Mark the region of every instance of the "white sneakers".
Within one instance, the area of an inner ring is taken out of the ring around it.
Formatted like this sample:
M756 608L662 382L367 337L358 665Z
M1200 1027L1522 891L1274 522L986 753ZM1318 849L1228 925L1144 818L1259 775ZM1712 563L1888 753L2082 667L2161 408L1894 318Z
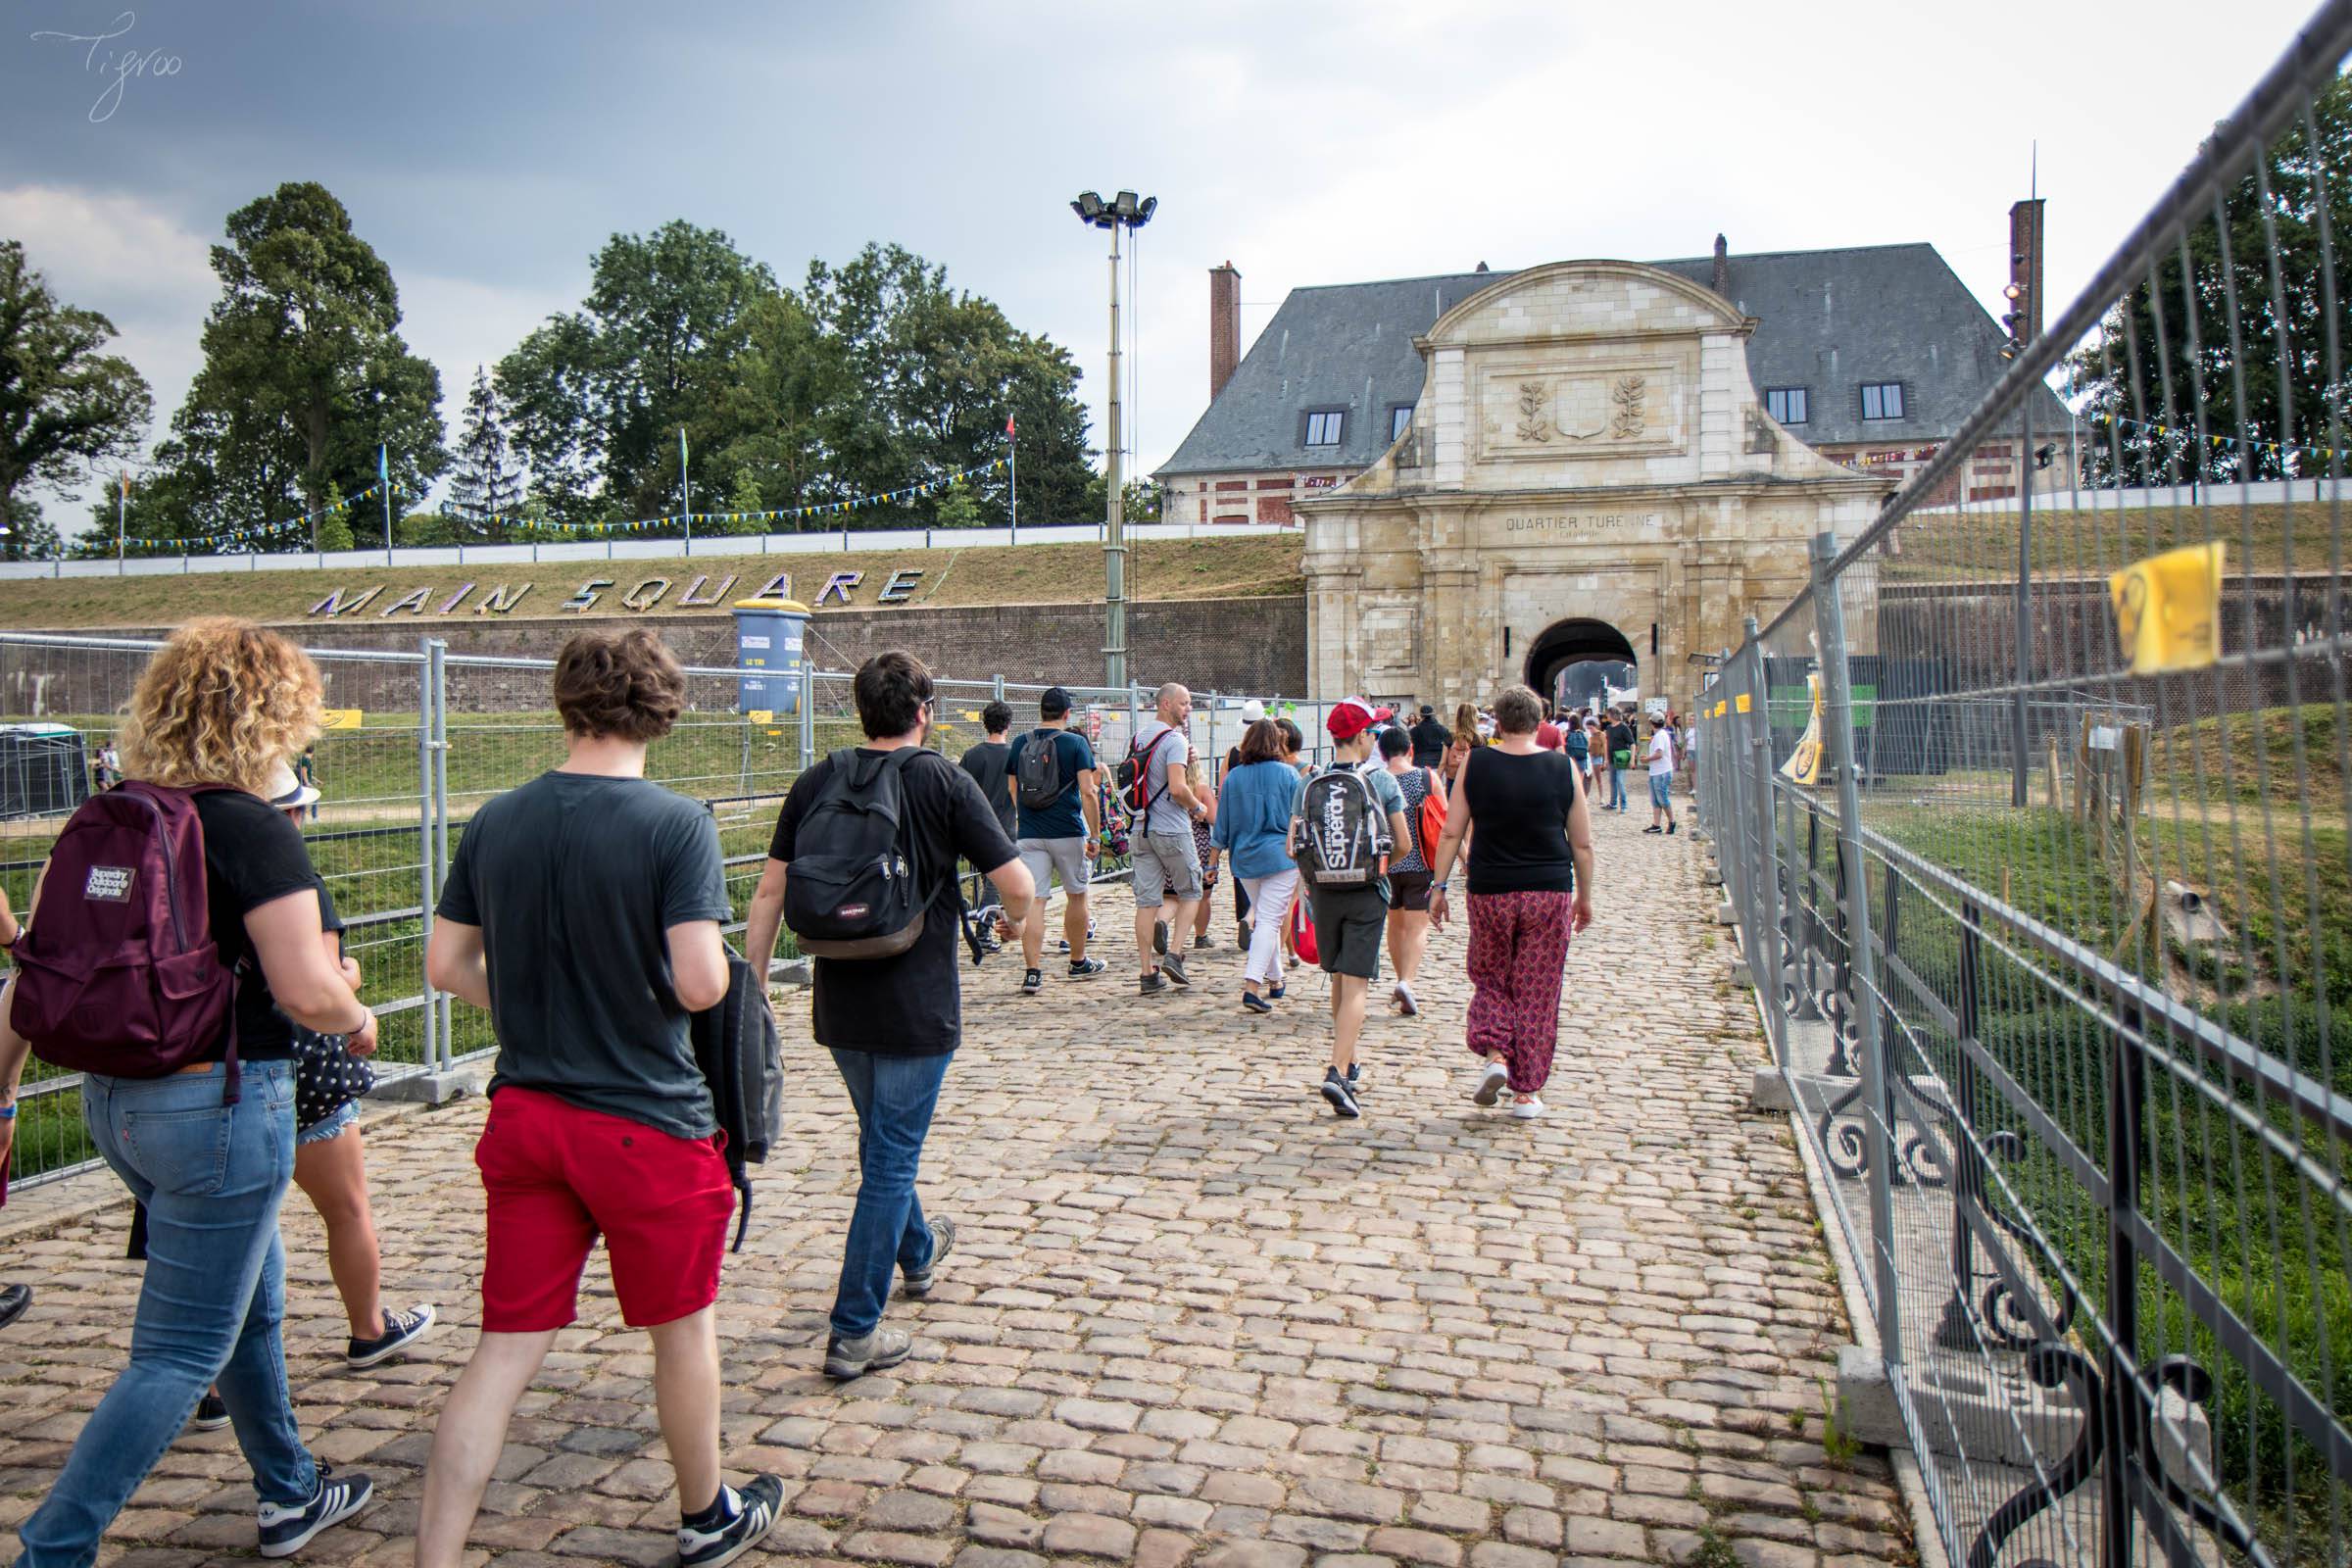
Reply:
M1476 1104L1486 1107L1494 1106L1508 1090L1508 1071L1501 1062L1489 1062L1472 1097ZM1531 1096L1523 1101L1513 1101L1508 1113L1516 1119L1531 1120L1543 1116L1544 1108L1540 1096Z
M1406 1016L1416 1016L1419 1010L1417 1001L1409 984L1399 980L1393 988L1392 999L1400 1014Z

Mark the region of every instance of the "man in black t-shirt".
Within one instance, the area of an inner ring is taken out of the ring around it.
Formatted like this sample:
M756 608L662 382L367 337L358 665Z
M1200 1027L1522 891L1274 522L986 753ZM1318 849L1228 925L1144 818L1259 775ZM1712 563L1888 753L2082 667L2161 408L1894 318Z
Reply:
M1418 719L1409 730L1412 747L1412 762L1415 767L1432 768L1440 766L1452 738L1449 730L1437 717L1433 706L1424 704L1420 707Z
M1604 731L1608 754L1611 788L1611 795L1607 808L1622 812L1627 809L1624 781L1625 772L1632 766L1635 735L1629 716L1613 710Z
M914 1190L920 1155L950 1058L960 1042L956 933L960 897L954 870L959 857L982 868L1002 897L1005 921L1016 925L1027 916L1034 884L974 780L934 753L923 752L902 765L902 845L916 876L933 884L922 930L910 948L891 957L814 959L812 1021L815 1040L831 1051L858 1116L861 1180L851 1219L824 1364L827 1376L846 1380L897 1364L911 1352L910 1335L880 1323L895 1267L911 1298L929 1295L938 1264L955 1244L955 1227L944 1218L927 1222ZM868 756L920 747L930 726L935 694L930 673L912 655L893 650L870 658L858 671L854 690ZM835 760L828 757L796 780L780 812L768 859L750 907L745 938L747 957L760 967L772 956L801 823L829 787Z
M1003 701L992 701L980 710L986 738L963 752L957 765L976 782L985 800L993 807L1007 837L1015 835L1014 791L1008 773L1011 753L1007 738L1013 710ZM993 884L982 884L978 914L986 923L992 952L999 900L993 895Z
M644 628L580 632L564 644L554 674L554 700L566 729L566 762L479 808L454 853L426 951L428 982L489 1011L500 1048L488 1117L474 1154L487 1197L482 1334L437 1423L417 1528L417 1568L456 1568L517 1401L575 1309L580 1271L601 1235L624 1322L651 1333L656 1399L677 1483L681 1568L726 1562L767 1534L781 1509L782 1480L762 1474L739 1489L722 1484L714 1302L734 1198L709 1090L690 1046L689 1015L722 1002L731 978L719 927L732 913L716 828L707 808L644 778L647 747L667 733L686 704L685 674L655 634Z

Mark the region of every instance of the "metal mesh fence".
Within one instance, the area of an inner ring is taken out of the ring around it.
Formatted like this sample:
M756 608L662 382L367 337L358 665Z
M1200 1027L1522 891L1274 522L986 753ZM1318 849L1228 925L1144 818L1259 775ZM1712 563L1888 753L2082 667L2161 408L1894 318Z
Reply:
M453 848L481 803L562 762L564 736L549 693L553 661L456 655L429 638L416 651L314 650L337 720L306 755L322 798L303 826L307 845L339 914L380 1025L379 1076L389 1078L485 1055L496 1050L488 1015L426 986L422 967L431 907ZM154 642L0 632L0 889L23 914L46 858L74 806L120 775L111 745ZM689 668L688 712L649 753L648 777L707 805L719 830L735 925L745 918L786 792L810 761L860 740L851 674L804 669L792 710L745 710L737 669ZM96 1155L82 1123L77 1077L33 1061L26 1066L12 1171L21 1184L87 1168ZM1013 710L1015 728L1035 722L1044 686L941 677L932 745L953 758L983 738L982 709L1000 698ZM1105 820L1117 814L1106 776L1140 722L1152 716L1152 693L1070 685L1073 723L1089 736L1104 768ZM1214 779L1242 731L1242 697L1200 692L1188 730ZM1258 700L1320 741L1320 708L1269 695ZM1130 859L1105 848L1095 880L1124 880ZM966 867L967 902L983 902L976 874ZM790 932L782 934L780 956L793 956Z
M1786 1089L1854 1257L1885 1375L1955 1562L2352 1562L2352 1056L2339 1020L2352 996L2352 723L2345 678L2343 269L2337 254L2352 170L2351 8L2329 5L2047 335L2024 342L1993 395L1858 540L1820 542L1813 589L1725 659L1700 708L1700 800Z

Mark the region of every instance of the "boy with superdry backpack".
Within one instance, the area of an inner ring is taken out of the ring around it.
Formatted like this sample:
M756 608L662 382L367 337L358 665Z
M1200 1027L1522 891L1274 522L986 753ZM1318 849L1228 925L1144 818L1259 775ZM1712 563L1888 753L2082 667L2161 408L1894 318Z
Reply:
M1386 769L1360 770L1372 751L1372 730L1393 715L1351 696L1333 706L1325 724L1334 742L1334 765L1307 778L1290 836L1291 851L1311 893L1311 914L1320 965L1331 977L1334 1029L1331 1062L1319 1091L1339 1116L1351 1119L1361 1114L1357 1092L1362 1080L1355 1053L1364 1020L1369 983L1376 977L1389 906L1388 864L1397 846L1410 844L1402 791Z
M442 1408L425 1476L416 1556L419 1568L456 1568L517 1402L575 1308L581 1270L601 1235L624 1322L652 1338L655 1399L676 1480L682 1568L714 1568L751 1549L775 1524L783 1482L766 1473L730 1488L721 1471L715 1299L734 1195L710 1089L693 1050L689 1018L727 998L732 976L718 926L731 915L717 832L707 808L644 778L648 746L667 733L686 705L686 676L649 629L582 631L566 642L557 661L552 693L567 733L564 764L482 806L468 824L453 858L426 951L429 983L490 1011L500 1050L488 1116L475 1152L487 1204L480 1342Z
M914 1190L920 1155L950 1058L960 1042L959 978L956 958L958 857L982 868L1001 895L1007 922L1027 917L1032 881L975 782L944 758L923 748L934 709L933 678L913 655L891 650L866 661L856 676L854 693L866 744L833 753L796 780L785 802L746 924L746 956L762 972L784 922L814 960L813 1034L832 1054L858 1116L860 1175L823 1365L827 1376L845 1381L903 1362L912 1350L910 1334L880 1322L895 1269L910 1298L926 1297L956 1236L951 1221L926 1218Z

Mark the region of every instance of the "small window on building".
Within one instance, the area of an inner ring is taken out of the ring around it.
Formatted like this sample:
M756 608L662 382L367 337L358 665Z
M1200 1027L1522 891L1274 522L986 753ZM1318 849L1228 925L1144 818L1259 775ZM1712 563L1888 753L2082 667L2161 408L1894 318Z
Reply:
M1300 443L1307 447L1336 447L1341 444L1345 414L1343 409L1307 410L1303 417L1303 431Z
M1392 405L1390 412L1391 423L1391 434L1390 439L1392 444L1401 437L1410 426L1414 406L1410 404Z
M1861 417L1866 420L1890 420L1903 418L1905 415L1903 385L1898 382L1886 383L1866 383L1861 386Z
M1809 422L1808 389L1801 387L1767 388L1765 395L1767 414L1782 425L1795 425Z

